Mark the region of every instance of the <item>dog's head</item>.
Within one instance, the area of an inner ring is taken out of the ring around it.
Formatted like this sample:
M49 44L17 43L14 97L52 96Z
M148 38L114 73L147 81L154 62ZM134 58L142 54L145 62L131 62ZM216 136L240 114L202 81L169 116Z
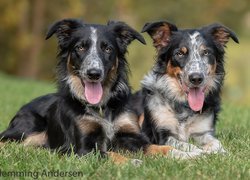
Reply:
M102 103L108 95L108 92L119 75L120 71L126 71L126 67L121 66L127 63L120 61L125 61L124 54L126 53L127 47L135 38L144 44L145 44L143 37L137 32L123 22L118 22L110 21L107 25L87 24L75 19L64 19L53 24L50 28L47 34L46 39L50 38L54 33L58 37L59 57L60 58L58 66L59 72L59 84L62 83L64 87L68 88L71 92L69 93L81 101L87 102L94 105ZM124 68L124 70L120 69Z
M195 111L199 111L202 109L206 96L213 91L220 91L220 87L222 84L224 77L224 48L231 37L238 44L238 40L235 34L228 28L220 24L214 24L198 29L194 29L178 30L176 26L168 22L161 21L161 22L148 23L143 27L143 32L147 32L152 37L154 45L158 53L158 61L156 67L158 72L167 75L169 84L167 88L177 89L175 91L171 90L173 96L181 101L187 100L191 109Z

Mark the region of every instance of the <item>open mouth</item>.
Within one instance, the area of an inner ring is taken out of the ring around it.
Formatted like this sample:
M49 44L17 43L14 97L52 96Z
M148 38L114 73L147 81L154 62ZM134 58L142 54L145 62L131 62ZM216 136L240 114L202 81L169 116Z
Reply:
M201 111L203 107L205 98L205 87L190 87L185 84L179 76L179 83L184 92L186 93L189 106L193 111Z
M103 90L101 82L93 82L84 80L83 82L85 87L84 90L85 88L84 92L87 102L94 105L99 103L101 101L103 94Z
M204 103L205 97L204 91L203 88L199 87L195 87L193 88L189 88L188 92L187 93L188 105L189 103L190 108L194 111L201 111Z

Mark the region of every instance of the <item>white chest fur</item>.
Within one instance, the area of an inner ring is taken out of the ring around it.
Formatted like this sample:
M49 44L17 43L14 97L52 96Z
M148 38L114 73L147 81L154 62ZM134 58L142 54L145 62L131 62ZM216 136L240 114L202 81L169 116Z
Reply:
M191 135L191 137L198 134L203 134L209 131L212 131L213 115L214 114L195 114L187 119L186 121L179 123L177 137L179 140L186 141L186 143Z
M187 119L181 122L179 122L176 116L174 111L172 109L167 103L163 103L159 96L155 95L153 96L155 97L151 97L148 103L148 107L151 112L152 118L157 130L163 129L165 130L169 130L174 136L176 138L182 141L186 141L187 142L189 138L196 134L202 134L208 131L212 131L213 125L212 127L213 121L213 114L204 113L200 114L198 114L198 113L188 117Z

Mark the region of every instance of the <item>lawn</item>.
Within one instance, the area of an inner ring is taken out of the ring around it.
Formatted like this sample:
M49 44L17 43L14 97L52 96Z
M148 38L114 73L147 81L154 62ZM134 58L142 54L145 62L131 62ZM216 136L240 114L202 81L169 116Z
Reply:
M142 159L143 163L140 167L136 167L130 164L120 166L113 164L110 160L104 159L100 159L96 156L92 154L80 158L73 155L69 156L62 156L43 149L29 148L13 143L8 144L0 149L0 180L4 176L6 172L21 173L18 175L25 176L33 176L35 179L37 174L41 180L52 174L57 177L59 171L63 176L77 176L82 179L250 179L250 114L249 107L240 106L236 106L228 102L224 102L222 111L220 115L217 130L217 135L229 153L225 156L221 155L209 155L193 160L175 160L160 156L150 157L145 157L140 153L127 155L132 157ZM55 92L55 85L43 82L35 82L31 80L20 79L0 74L0 131L4 130L15 113L19 109L21 105L28 102L35 97L51 92ZM7 179L13 179L12 176ZM20 179L26 179L25 177Z

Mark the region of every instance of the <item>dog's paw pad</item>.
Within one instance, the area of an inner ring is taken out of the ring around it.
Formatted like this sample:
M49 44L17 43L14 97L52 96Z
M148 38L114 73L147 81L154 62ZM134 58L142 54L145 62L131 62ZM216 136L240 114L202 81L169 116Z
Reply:
M143 162L142 160L136 159L131 159L131 163L135 166L141 166Z

